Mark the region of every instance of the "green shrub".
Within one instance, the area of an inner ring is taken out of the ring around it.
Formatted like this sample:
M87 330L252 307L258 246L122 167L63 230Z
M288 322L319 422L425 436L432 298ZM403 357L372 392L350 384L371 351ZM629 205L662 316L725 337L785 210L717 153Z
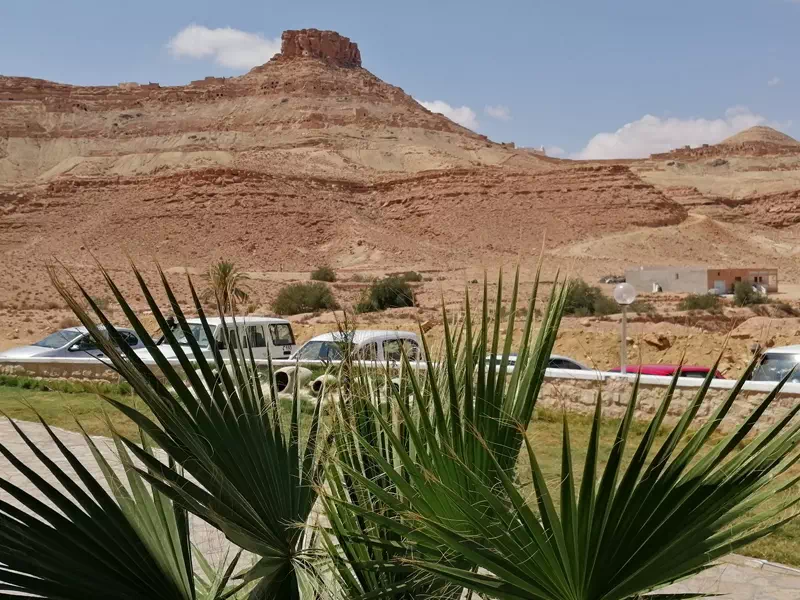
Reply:
M643 300L636 300L629 306L629 310L637 314L652 314L656 313L655 306L651 303L647 301Z
M721 301L718 296L711 294L691 294L681 300L681 301L678 305L678 310L686 311L697 310L718 311L721 307Z
M315 281L330 282L336 281L336 274L334 270L329 266L320 266L315 269L311 274L310 278Z
M775 308L783 313L788 316L795 317L800 316L800 311L796 308L790 304L785 302L775 303Z
M356 312L360 313L380 311L389 308L408 307L415 306L413 291L408 282L399 277L387 277L372 283L365 291L361 300L355 307Z
M577 316L606 315L620 312L620 307L614 300L603 294L602 290L598 287L589 285L585 281L578 279L571 282L568 289L565 307L565 314Z
M390 273L388 277L393 278L402 279L403 281L410 282L423 282L423 275L415 271L406 271L401 273Z
M111 383L100 381L90 381L63 379L34 378L29 376L0 374L0 386L18 388L35 391L69 393L96 393L116 395L132 395L132 388L127 382Z
M339 307L330 289L322 282L314 282L310 283L296 283L283 287L272 305L273 312L282 315L291 315L322 310L332 310Z
M736 305L741 307L754 305L763 304L768 302L767 298L758 292L752 289L752 285L745 282L737 282L734 288L734 300Z

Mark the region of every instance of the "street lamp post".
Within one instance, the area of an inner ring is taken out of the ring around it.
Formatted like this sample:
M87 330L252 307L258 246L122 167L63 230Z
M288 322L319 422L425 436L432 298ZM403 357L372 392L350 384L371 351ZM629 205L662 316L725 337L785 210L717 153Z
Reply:
M614 288L613 295L615 300L622 307L621 333L620 354L620 369L622 374L626 374L627 352L627 308L636 300L636 292L634 287L628 283L621 283Z

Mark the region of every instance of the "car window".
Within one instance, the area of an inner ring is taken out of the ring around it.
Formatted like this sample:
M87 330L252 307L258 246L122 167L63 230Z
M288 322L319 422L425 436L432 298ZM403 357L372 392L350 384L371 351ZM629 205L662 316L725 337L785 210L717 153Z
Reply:
M400 361L402 358L402 353L401 346L404 350L409 361L417 360L420 356L418 344L414 340L406 339L393 339L383 341L384 360L393 361Z
M31 345L52 349L60 348L75 341L82 335L79 331L71 330L62 330L49 335L45 338Z
M255 326L247 326L246 333L246 343L252 348L261 348L266 347L266 339L263 326L259 325Z
M327 341L310 341L303 346L297 353L296 358L300 360L341 360L343 353L341 344L337 342Z
M234 350L238 348L239 339L238 338L237 331L233 328L227 328L227 339L226 341L228 350Z
M209 343L202 324L200 323L189 323L188 327L191 337L195 339L200 347L203 348L208 347ZM172 330L178 344L188 346L189 344L187 337L179 325L176 325ZM159 343L165 344L167 343L165 339Z
M269 327L273 344L277 346L293 345L295 342L292 329L290 325L285 323L281 323L277 324L271 324Z
M795 368L795 371L789 381L795 383L800 382L800 355L773 353L766 353L762 358L753 376L753 380L758 381L780 381L791 369Z
M549 361L549 368L568 369L580 369L580 367L574 362L567 359L555 359L551 358Z
M377 360L378 356L378 347L376 342L366 344L359 349L357 353L358 357L363 360L372 361Z
M138 345L139 341L135 335L130 332L124 331L117 331L121 336L130 347L134 347Z
M693 371L681 370L681 377L694 378L705 379L708 374L707 372L697 371Z
M96 350L98 347L90 335L86 334L74 343L69 350L82 351Z

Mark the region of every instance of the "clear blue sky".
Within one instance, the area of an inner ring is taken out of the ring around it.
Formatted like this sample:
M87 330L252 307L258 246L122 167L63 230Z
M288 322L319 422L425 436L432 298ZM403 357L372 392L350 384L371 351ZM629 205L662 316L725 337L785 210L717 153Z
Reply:
M775 124L794 136L800 135L800 2L789 0L676 0L670 3L641 0L528 0L483 2L439 0L393 2L334 0L274 1L140 0L134 3L115 0L5 0L0 3L0 74L31 76L78 84L115 84L122 81L157 81L163 84L178 84L207 75L231 75L247 71L219 65L212 55L205 58L177 57L166 47L171 38L192 23L212 29L228 27L274 39L285 29L308 27L336 30L360 44L365 68L420 99L473 110L479 131L498 141L514 141L520 145L561 147L568 155L582 150L597 133L614 132L630 122L629 130L599 141L599 152L623 154L642 153L663 144L698 143L753 123ZM511 119L491 117L486 106L507 106Z

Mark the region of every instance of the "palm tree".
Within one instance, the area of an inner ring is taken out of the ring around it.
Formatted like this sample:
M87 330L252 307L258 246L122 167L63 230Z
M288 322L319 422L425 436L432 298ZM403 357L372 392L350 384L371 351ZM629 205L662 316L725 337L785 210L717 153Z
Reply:
M216 303L222 312L229 315L235 313L236 304L248 301L249 295L249 288L244 282L249 278L239 270L233 262L222 259L210 266L204 277L208 285L207 289L203 293L203 300L207 302Z
M79 285L78 290L110 335L99 336L98 324L83 308L80 299L58 279L56 272L50 269L53 283L82 322L98 338L109 359L137 393L154 417L107 397L107 401L137 424L182 470L170 469L131 440L123 439L124 446L145 466L137 472L173 502L222 531L233 544L261 559L244 576L244 581L256 584L249 597L260 600L269 598L295 600L299 598L299 571L303 567L311 533L296 525L309 519L324 472L317 440L321 404L308 422L307 435L301 435L299 394L295 384L288 423L279 408L271 361L263 385L251 351L238 346L227 365L215 346L212 360L206 358L190 331L185 317L162 270L158 270L168 301L190 347L181 347L138 270L133 271L156 320L181 367L176 369L163 355L105 270L100 270L126 316L152 356L165 382L155 376L123 339L99 307ZM190 277L188 281L192 299L208 339L214 337ZM222 330L228 332L223 315Z

